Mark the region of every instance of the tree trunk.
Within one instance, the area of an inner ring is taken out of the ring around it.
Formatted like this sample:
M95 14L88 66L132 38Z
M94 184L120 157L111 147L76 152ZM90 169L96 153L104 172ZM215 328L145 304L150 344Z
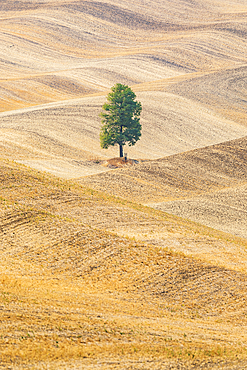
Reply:
M123 156L123 145L120 145L119 143L120 157L121 159Z
M119 144L120 154L120 158L124 157L123 156L123 145L121 144ZM120 128L120 132L122 135L122 127L123 127L121 124Z

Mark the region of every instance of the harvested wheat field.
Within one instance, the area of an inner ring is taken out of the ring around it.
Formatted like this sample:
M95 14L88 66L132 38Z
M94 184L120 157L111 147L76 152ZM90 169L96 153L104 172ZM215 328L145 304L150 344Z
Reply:
M247 368L247 233L246 205L247 197L247 113L246 94L247 58L246 25L247 3L243 0L221 2L214 0L183 1L179 0L121 1L45 0L1 0L0 5L0 163L0 369L146 369L215 369L242 370ZM134 147L124 147L129 157L127 162L117 159L118 148L101 149L99 144L100 120L99 114L110 88L118 82L131 86L144 107L141 115L142 138Z
M105 191L109 194L150 206L203 224L235 235L240 237L247 238L247 215L246 210L247 196L246 192L247 182L247 137L167 157L154 161L147 161L127 165L123 168L96 175L84 177L78 180L80 183L101 191Z
M37 169L49 172L64 178L75 178L105 171L105 168L96 164L100 160L115 157L118 153L118 149L113 147L108 150L101 149L99 141L100 123L99 113L106 98L102 97L89 97L71 102L65 102L8 112L0 113L0 125L1 139L0 144L3 149L3 153L6 158L15 159L22 163ZM190 102L179 97L175 97L165 92L142 92L137 95L143 105L142 138L134 147L127 147L128 157L140 159L157 159L172 154L236 138L247 136L247 128L215 116L203 108L200 117L196 114L201 108L195 103L195 108L191 113L191 106ZM203 125L200 124L203 116Z
M137 159L154 159L242 137L247 135L246 118L246 88L245 84L247 47L245 22L247 5L242 1L231 1L228 5L210 1L196 1L192 4L178 0L148 1L145 5L140 1L111 2L51 0L47 1L14 1L6 0L0 4L0 113L0 138L5 156L40 170L49 172L64 178L75 178L105 171L104 167L96 165L98 160L116 157L118 149L101 150L99 143L100 118L99 113L111 86L117 82L130 85L143 105L142 120L142 139L136 146L126 149L129 157Z
M5 160L1 160L1 315L2 319L0 344L2 368L98 368L102 369L115 368L187 369L192 368L243 368L246 364L246 320L247 266L246 241L204 227L149 208L82 187L75 183L51 177ZM150 238L147 242L138 240L138 233ZM134 229L137 238L130 237Z

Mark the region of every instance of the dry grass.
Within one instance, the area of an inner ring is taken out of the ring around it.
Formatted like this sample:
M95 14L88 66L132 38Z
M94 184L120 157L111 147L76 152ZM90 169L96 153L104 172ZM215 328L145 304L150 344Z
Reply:
M247 368L246 337L247 258L246 253L245 209L246 171L246 139L228 142L246 136L246 5L243 1L217 2L213 0L188 2L180 0L170 1L115 1L95 2L74 0L16 1L7 0L0 3L0 138L0 251L1 255L0 278L0 369L221 369L238 370ZM99 145L100 111L110 87L117 82L131 85L143 105L142 120L142 140L127 150L128 158L137 158L139 163L131 161L121 169L122 163L115 159L118 149L102 150ZM169 201L170 211L191 218L191 201L196 207L196 220L233 234L225 233L144 205L156 203L163 207ZM230 226L228 216L222 215L222 207L227 203L233 213ZM223 142L227 143L201 149L206 146ZM187 201L187 206L181 208L181 200ZM217 211L217 222L211 216ZM207 206L220 202L216 208Z
M147 161L130 167L83 178L77 181L85 185L109 194L151 206L203 224L241 237L246 238L246 189L247 180L246 175L247 171L246 164L246 150L247 142L244 138L215 145L164 158L156 161Z
M107 169L91 161L115 157L118 153L118 147L113 147L107 150L101 149L99 141L100 123L99 113L106 96L94 96L75 101L37 107L21 111L5 112L0 115L1 144L7 158L14 159L40 170L47 171L62 177L73 178L85 176L104 171ZM148 92L141 92L137 97L143 103L142 138L134 147L125 147L129 158L156 159L167 155L185 151L191 149L244 136L247 132L245 127L233 124L229 121L223 120L196 104L191 104L188 100L163 92L152 93Z
M41 2L17 2L13 8L13 1L5 1L1 7L0 32L1 36L0 59L0 78L1 144L10 159L20 159L29 166L67 178L74 178L104 171L100 166L91 165L88 160L98 160L115 157L119 151L115 148L101 150L98 139L100 127L99 113L110 87L117 82L131 85L136 92L139 100L143 103L142 124L142 139L135 147L126 149L130 158L143 159L154 159L245 136L246 130L245 76L246 48L245 6L240 2L231 2L231 15L223 4L197 1L192 4L177 0L171 6L169 1L151 1L143 7L141 2L100 3L58 0ZM42 107L16 112L16 109L38 105ZM53 102L60 102L54 105L46 105Z
M207 368L222 363L231 363L238 356L238 366L245 362L246 288L246 269L239 265L233 270L229 266L222 253L217 266L201 253L201 260L168 250L175 244L182 242L189 245L195 243L209 250L211 246L226 248L244 263L241 251L246 243L211 230L211 236L206 228L140 205L124 201L81 187L74 183L53 178L7 161L2 161L1 170L1 305L3 309L1 333L1 359L3 367L25 368L29 366L36 368L59 368L97 366L104 369L111 363L112 368L125 368L130 365L140 369L150 364L150 368L166 368L173 364L174 368ZM152 241L144 243L128 238L128 230L153 234Z
M246 152L247 138L245 137L240 139L198 149L167 157L154 161L146 161L138 163L133 166L89 177L84 177L77 180L83 184L98 190L107 192L109 194L117 196L137 202L146 204L177 199L185 199L189 197L211 193L216 191L245 185L247 181L246 172Z

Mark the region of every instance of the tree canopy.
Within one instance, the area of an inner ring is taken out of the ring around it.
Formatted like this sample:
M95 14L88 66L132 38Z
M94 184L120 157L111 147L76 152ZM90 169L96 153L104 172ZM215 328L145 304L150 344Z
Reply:
M126 144L132 146L140 139L141 133L140 115L142 110L142 107L140 102L135 101L136 96L129 86L118 83L112 87L111 91L108 95L107 100L108 102L103 105L101 114L102 120L102 126L100 134L100 139L101 147L106 149L110 146L119 145L120 151L120 157L123 157L123 146Z

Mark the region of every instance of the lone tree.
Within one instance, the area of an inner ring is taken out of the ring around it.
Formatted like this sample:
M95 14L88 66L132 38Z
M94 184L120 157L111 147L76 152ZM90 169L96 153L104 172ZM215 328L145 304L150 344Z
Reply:
M129 146L132 146L140 139L141 133L140 115L142 110L142 107L140 102L135 101L136 95L128 86L118 83L111 88L112 92L109 93L107 98L108 102L103 105L103 111L100 115L102 118L102 126L100 134L100 139L101 147L106 149L110 146L119 145L120 153L120 157L123 157L123 147L127 142Z

